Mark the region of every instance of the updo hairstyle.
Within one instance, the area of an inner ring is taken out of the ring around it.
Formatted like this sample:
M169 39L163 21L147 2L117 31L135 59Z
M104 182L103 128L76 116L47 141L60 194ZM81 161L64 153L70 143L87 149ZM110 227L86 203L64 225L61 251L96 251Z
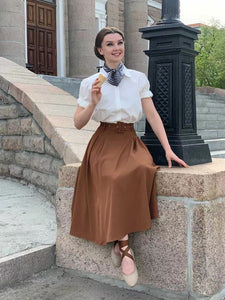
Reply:
M115 27L106 27L102 29L98 32L98 33L96 37L95 42L94 50L95 54L99 59L104 60L104 56L99 53L98 48L101 48L103 39L106 35L111 34L117 33L121 35L121 36L124 41L124 35L122 31Z

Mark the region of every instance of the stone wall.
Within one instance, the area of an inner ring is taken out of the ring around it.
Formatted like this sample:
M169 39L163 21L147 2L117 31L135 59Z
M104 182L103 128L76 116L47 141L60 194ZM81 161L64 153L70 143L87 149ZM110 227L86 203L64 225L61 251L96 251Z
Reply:
M19 103L11 96L0 89L0 174L3 176L8 176L31 183L38 187L47 191L51 194L55 194L58 184L58 170L64 163L63 161L50 143L50 140L45 135L43 131L34 119L28 110Z
M76 109L76 99L68 93L52 85L35 74L11 61L4 58L0 57L0 176L11 177L18 180L30 183L48 192L51 196L55 195L58 184L58 171L61 166L68 163L81 161L86 148L86 144L96 128L95 124L91 122L82 132L75 130L73 122L73 116Z
M156 181L159 207L159 218L153 221L152 229L142 232L131 234L131 245L135 253L136 262L139 272L139 284L132 289L141 290L160 299L216 299L220 300L225 299L225 220L224 216L225 206L225 191L224 187L225 175L225 159L214 159L212 163L189 167L188 169L175 167L171 169L163 167L157 173ZM81 271L83 275L98 280L125 287L123 283L120 269L113 267L110 254L112 244L101 246L69 235L71 208L74 189L74 181L80 164L71 164L61 168L59 178L59 186L56 197L56 202L58 226L56 247L57 265L63 267ZM216 298L211 298L214 294Z

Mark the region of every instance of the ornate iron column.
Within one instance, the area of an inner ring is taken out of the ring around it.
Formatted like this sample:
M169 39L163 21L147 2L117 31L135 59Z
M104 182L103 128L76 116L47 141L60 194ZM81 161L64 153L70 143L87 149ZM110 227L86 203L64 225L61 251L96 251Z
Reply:
M162 19L157 25L140 29L143 38L150 41L150 49L144 52L149 56L149 61L148 76L153 94L153 100L157 110L161 117L165 127L170 145L174 152L188 164L193 165L211 162L211 157L208 145L202 139L197 133L196 120L195 78L195 57L197 53L194 49L194 43L200 31L185 25L179 20L179 0L162 0ZM145 134L142 139L151 153L156 164L161 165L167 165L164 151L160 143L151 128L147 120Z

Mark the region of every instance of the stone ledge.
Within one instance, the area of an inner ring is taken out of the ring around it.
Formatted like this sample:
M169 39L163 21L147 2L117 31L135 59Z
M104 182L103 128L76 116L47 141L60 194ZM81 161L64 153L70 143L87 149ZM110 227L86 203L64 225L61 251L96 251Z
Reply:
M225 225L223 214L225 203L225 190L222 186L225 172L225 159L214 159L212 163L198 166L193 166L187 169L162 167L157 176L159 212L159 218L153 220L152 229L130 235L131 246L134 250L138 269L140 274L139 283L134 289L146 287L151 295L152 288L164 292L165 299L208 299L213 295L218 295L225 283L225 241L224 237ZM121 274L112 265L110 254L110 245L100 246L84 240L69 235L72 203L76 173L81 164L72 164L61 167L59 181L61 186L58 188L56 198L57 220L58 229L57 234L56 249L57 265L87 273L91 276L98 276L106 278L121 278ZM211 182L219 187L220 198L215 188L212 192L207 185ZM171 298L167 297L169 292Z
M201 94L213 94L224 97L225 99L225 91L224 89L216 88L209 86L206 86L202 87L197 87L196 90L198 92Z
M149 289L148 293L152 295L152 289L158 289L164 292L165 299L215 299L207 296L216 295L224 287L225 279L224 235L225 225L223 220L220 226L217 219L221 217L225 202L224 198L220 203L218 200L206 202L195 202L194 207L189 198L178 199L164 196L158 199L160 214L158 219L154 220L151 230L137 233L130 235L131 246L134 250L136 259L136 263L139 270L139 283L134 289ZM57 233L56 250L56 262L58 266L78 270L91 276L99 276L99 281L102 278L122 279L120 269L113 267L111 260L110 253L112 244L101 246L95 244L69 235L70 225L71 207L73 195L73 188L59 188L57 194L56 200L58 229Z
M81 162L83 158L84 150L91 136L94 132L99 123L92 121L84 128L80 131L74 128L73 121L73 117L77 104L76 99L68 93L52 85L48 82L26 69L4 58L0 58L0 89L3 91L1 97L14 97L17 102L21 104L32 114L34 119L41 128L45 134L50 140L52 145L56 148L56 150L65 163L77 162ZM8 106L5 113L8 117Z
M0 85L1 89L5 92L8 92L9 87L9 83L4 77L0 75Z
M219 197L225 196L225 190L224 186L225 178L225 159L221 158L215 158L212 163L203 164L186 168L172 167L174 168L162 167L157 173L156 180L157 190L157 194L163 196L185 197L192 198L197 201L207 201L215 199ZM59 174L59 187L70 187L74 188L75 179L80 163L70 164L62 167Z
M59 173L58 187L74 188L76 178L79 166L80 166L80 163L77 163L73 164L69 164L60 168Z
M171 168L161 167L161 169L157 174L156 183L157 181L157 191L158 195L163 195L179 197L188 197L198 201L205 201L212 200L225 195L224 183L225 179L225 159L221 158L216 158L210 163L200 165L192 166L188 168Z
M3 287L25 279L40 271L45 270L49 268L54 264L55 260L55 245L45 245L41 246L21 252L16 254L10 255L4 258L0 258L0 288L4 288Z

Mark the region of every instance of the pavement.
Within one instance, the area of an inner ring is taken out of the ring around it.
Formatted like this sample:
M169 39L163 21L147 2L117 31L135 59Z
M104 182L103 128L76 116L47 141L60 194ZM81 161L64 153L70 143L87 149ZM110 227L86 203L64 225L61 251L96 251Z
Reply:
M121 288L79 276L76 272L55 267L41 272L24 281L0 290L0 300L66 300L135 300L157 300L157 299L144 293Z
M56 218L54 205L47 199L45 195L32 186L28 186L11 180L0 179L0 270L7 273L13 270L20 273L17 265L9 262L12 256L16 259L20 259L20 255L24 257L24 253L46 246L51 246L55 244L56 238ZM7 286L0 289L0 300L53 300L57 299L68 300L81 300L86 299L95 300L119 300L138 299L142 300L146 299L153 300L157 299L144 293L135 291L93 280L85 277L80 273L74 271L53 266L45 271L42 271L33 275L24 280L8 282ZM34 267L34 261L30 266L28 256L24 258L21 268L26 268L25 263L31 268ZM7 261L8 258L9 264L4 265L1 269L1 263ZM5 275L0 274L0 279Z
M0 258L7 257L7 256L40 246L47 245L51 245L55 244L56 238L56 218L54 205L47 199L45 195L37 191L35 187L23 185L20 183L11 181L11 180L0 179Z

